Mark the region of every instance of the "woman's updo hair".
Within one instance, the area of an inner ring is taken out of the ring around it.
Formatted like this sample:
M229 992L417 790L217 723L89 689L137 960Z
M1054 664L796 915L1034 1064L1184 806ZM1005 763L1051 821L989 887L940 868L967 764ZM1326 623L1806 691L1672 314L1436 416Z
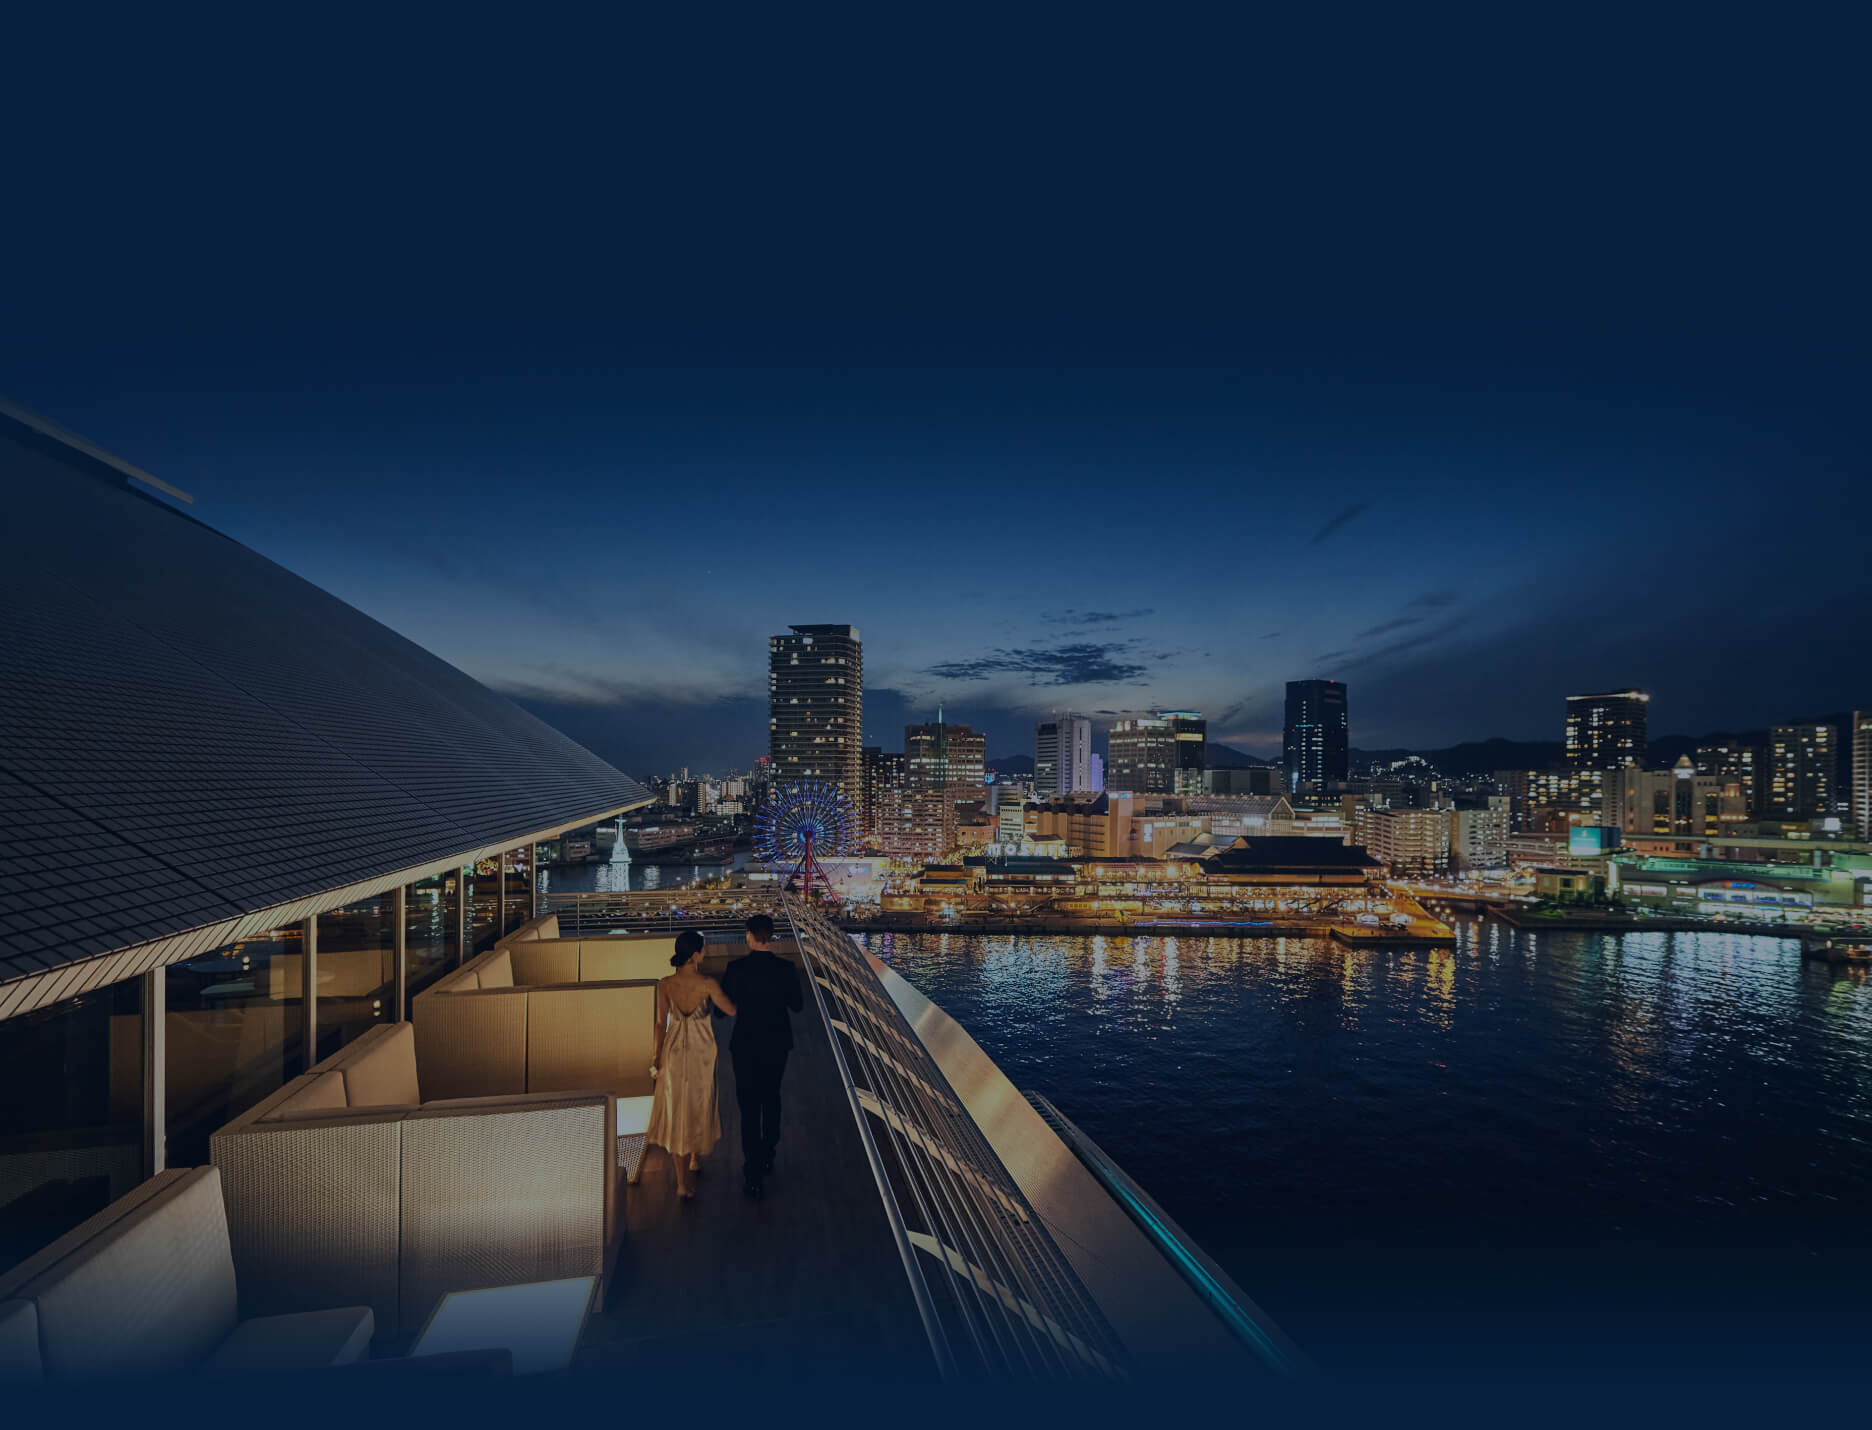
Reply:
M680 968L689 962L693 956L704 948L705 941L701 933L694 930L685 930L676 937L675 948L670 960L672 967Z

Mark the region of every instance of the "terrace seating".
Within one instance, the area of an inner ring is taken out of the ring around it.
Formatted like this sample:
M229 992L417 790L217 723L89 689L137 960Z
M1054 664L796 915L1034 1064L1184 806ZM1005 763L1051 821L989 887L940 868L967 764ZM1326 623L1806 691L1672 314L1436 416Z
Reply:
M481 1096L424 1100L433 1082L410 1023L376 1026L212 1135L210 1157L223 1176L234 1262L257 1310L288 1311L344 1300L370 1305L382 1337L413 1333L445 1291L603 1273L615 1222L616 1100L609 1090L560 1086L545 1092L525 1092L517 1069L483 1081Z
M287 1315L255 1315L256 1281L236 1272L218 1169L208 1167L170 1170L148 1180L0 1278L0 1384L67 1384L130 1380L189 1373L224 1376L306 1371L358 1361L364 1354L375 1330L372 1309L333 1303Z
M625 1098L649 1097L653 1089L648 1070L654 1048L655 980L669 973L674 937L565 939L538 936L557 924L549 918L535 921L418 994L412 1012L425 1090L446 1098L487 1096L520 1090L531 1092L603 1088Z

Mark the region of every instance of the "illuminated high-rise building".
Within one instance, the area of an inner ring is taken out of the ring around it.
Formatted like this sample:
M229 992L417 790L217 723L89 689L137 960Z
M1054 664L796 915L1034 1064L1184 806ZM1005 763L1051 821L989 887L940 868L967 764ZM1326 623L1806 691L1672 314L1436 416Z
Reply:
M905 757L901 752L885 751L880 747L868 746L863 748L863 805L861 810L862 828L868 842L877 842L880 832L880 823L884 813L893 803L900 801L907 788Z
M1735 741L1697 747L1694 758L1698 774L1720 777L1739 786L1748 818L1759 818L1762 808L1761 774L1764 763L1761 750Z
M1170 721L1161 715L1131 717L1117 721L1109 731L1105 784L1109 791L1135 794L1168 793L1174 789L1175 740Z
M1166 711L1159 714L1169 723L1172 740L1171 789L1178 794L1199 794L1204 792L1204 775L1207 763L1206 736L1206 721L1200 713L1189 711Z
M1347 687L1341 682L1318 679L1287 681L1283 742L1283 761L1287 792L1296 793L1307 787L1318 789L1349 778L1349 725Z
M1852 718L1853 740L1851 761L1852 783L1852 812L1857 834L1861 840L1872 840L1872 709L1854 711Z
M1648 751L1647 717L1649 693L1635 688L1566 697L1565 736L1565 761L1571 767L1598 770L1616 769L1630 763L1643 767Z
M1036 727L1034 784L1036 792L1044 797L1092 791L1092 726L1089 717L1069 713L1039 723Z
M1797 821L1832 814L1838 748L1836 727L1826 724L1776 726L1769 732L1767 814L1774 820Z
M906 785L911 794L932 794L946 791L952 803L985 800L985 737L967 725L946 723L939 708L936 722L906 726L904 749Z
M857 627L846 625L792 625L789 633L770 637L770 756L773 779L781 784L808 778L832 781L840 787L855 807L863 807L862 645Z

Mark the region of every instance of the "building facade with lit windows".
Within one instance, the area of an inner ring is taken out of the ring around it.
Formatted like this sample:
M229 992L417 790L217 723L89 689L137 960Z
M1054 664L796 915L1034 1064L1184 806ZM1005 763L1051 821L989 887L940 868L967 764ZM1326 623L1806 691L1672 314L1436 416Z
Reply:
M770 757L773 779L782 784L801 779L829 780L839 786L856 809L863 806L863 679L862 644L858 629L848 624L792 625L787 633L770 637Z
M1207 767L1206 720L1199 712L1185 711L1158 712L1169 723L1172 740L1171 789L1178 794L1193 795L1206 793L1205 776Z
M908 788L904 754L876 746L863 747L863 799L861 809L861 827L868 842L875 842L879 836L881 818L893 802L901 800Z
M1347 687L1341 682L1319 679L1287 681L1283 733L1283 770L1288 794L1325 790L1331 785L1344 782L1349 776L1349 720Z
M1174 789L1176 762L1176 740L1171 722L1161 715L1131 717L1116 721L1109 732L1104 786L1108 792L1139 795L1169 793Z
M1601 815L1603 823L1627 834L1690 834L1716 838L1732 831L1748 819L1747 806L1739 783L1726 776L1699 773L1694 762L1686 755L1670 770L1644 770L1631 766L1606 771L1602 788Z
M1699 774L1719 777L1737 786L1744 802L1746 817L1750 819L1761 817L1763 813L1762 788L1763 752L1755 746L1739 742L1723 742L1698 747L1694 756L1695 766Z
M1505 795L1488 796L1480 806L1450 809L1447 813L1449 824L1450 866L1453 872L1472 874L1505 869L1509 866L1508 845L1510 833L1510 797Z
M1872 709L1854 711L1852 718L1853 734L1852 757L1852 814L1859 840L1872 840Z
M1092 723L1088 717L1069 713L1039 723L1036 727L1034 785L1036 793L1044 797L1089 792L1097 788L1093 781Z
M1777 725L1769 733L1766 818L1790 821L1807 820L1833 814L1838 747L1836 727L1830 724Z
M1354 812L1352 842L1396 875L1429 877L1447 873L1450 866L1450 811L1438 809L1378 808L1361 805Z
M1566 696L1564 735L1564 757L1568 767L1599 770L1621 767L1629 763L1643 766L1648 755L1648 692L1635 689Z
M906 786L912 794L946 793L953 803L983 802L986 797L985 737L965 724L947 723L939 709L936 722L906 726L904 744Z

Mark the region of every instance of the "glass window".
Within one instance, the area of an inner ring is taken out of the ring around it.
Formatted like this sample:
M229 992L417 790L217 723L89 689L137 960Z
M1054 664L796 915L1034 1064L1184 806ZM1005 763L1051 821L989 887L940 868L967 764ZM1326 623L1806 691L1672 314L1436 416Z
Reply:
M167 969L167 1166L198 1166L207 1163L210 1134L305 1069L302 1035L304 954L301 924L259 933Z
M409 886L406 892L406 921L407 995L410 999L460 961L455 899L459 882L457 871L450 870Z
M317 965L318 973L318 1056L321 1060L378 1023L395 1019L394 975L395 891L318 915Z
M142 1178L142 1028L140 979L131 979L0 1023L0 1084L8 1093L0 1102L0 1269L15 1265L133 1188Z
M499 938L500 858L495 856L480 861L464 871L468 881L468 954L472 956L488 949Z
M525 845L508 852L504 857L506 889L506 916L503 932L512 932L533 917L533 888L534 848L530 845Z

